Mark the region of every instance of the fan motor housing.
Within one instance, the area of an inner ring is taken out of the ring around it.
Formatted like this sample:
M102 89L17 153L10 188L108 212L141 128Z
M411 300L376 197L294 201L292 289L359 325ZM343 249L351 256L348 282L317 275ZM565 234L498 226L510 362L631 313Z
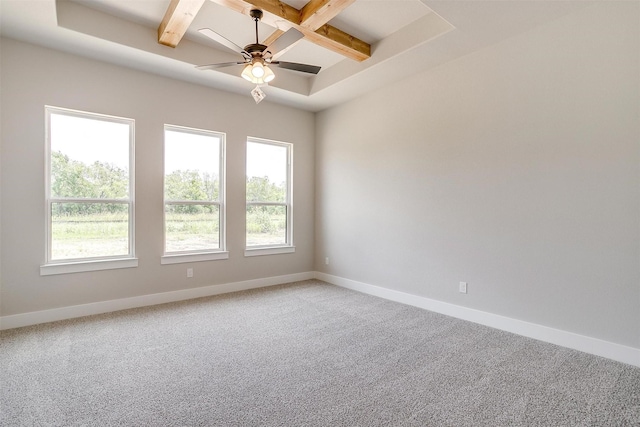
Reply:
M263 16L263 14L262 10L258 9L253 9L250 11L250 15L252 18L260 20Z
M255 43L257 44L250 44L244 47L244 50L248 53L253 55L255 53L260 53L264 51L267 47L266 45Z

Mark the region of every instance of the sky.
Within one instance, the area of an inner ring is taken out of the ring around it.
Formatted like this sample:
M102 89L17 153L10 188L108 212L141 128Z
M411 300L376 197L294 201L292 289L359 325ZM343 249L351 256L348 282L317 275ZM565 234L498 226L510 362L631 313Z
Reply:
M197 170L201 172L218 175L219 173L218 163L220 146L220 138L214 135L205 135L169 130L165 130L165 174L170 174L177 170Z
M270 181L278 185L286 181L286 175L287 151L284 146L260 143L249 142L247 145L247 177L255 176L260 177L268 176Z
M97 161L114 164L123 170L128 170L129 124L52 113L51 118L51 151L59 151L73 159L89 165ZM195 170L219 175L218 162L221 138L214 134L208 135L167 129L165 133L165 175L177 170ZM279 145L250 142L247 145L247 176L268 176L271 182L278 184L286 181L286 148Z
M60 114L51 114L50 122L51 130L51 152L59 151L73 159L90 165L97 161L114 164L123 169L128 171L129 167L128 161L129 155L129 125L125 124L77 117Z

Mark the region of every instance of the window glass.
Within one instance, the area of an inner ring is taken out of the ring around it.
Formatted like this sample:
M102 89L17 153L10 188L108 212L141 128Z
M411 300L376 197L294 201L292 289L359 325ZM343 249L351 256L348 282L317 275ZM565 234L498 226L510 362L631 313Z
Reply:
M247 144L246 207L246 247L274 247L291 245L291 204L290 169L291 144L268 141L250 139Z
M164 179L165 213L165 253L196 252L205 252L223 250L223 176L222 172L223 162L223 145L224 135L216 132L176 127L166 125L165 130L165 175Z
M48 239L47 262L123 257L133 257L133 206L132 202L133 176L131 169L133 148L133 120L47 107L47 121L48 183L47 187Z

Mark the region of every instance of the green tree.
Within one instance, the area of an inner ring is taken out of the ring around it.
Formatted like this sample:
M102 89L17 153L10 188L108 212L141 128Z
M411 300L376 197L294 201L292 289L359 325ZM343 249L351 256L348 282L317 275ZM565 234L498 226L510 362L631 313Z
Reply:
M57 151L52 153L51 164L51 193L53 197L91 197L91 186L87 178L85 171L86 166L83 163L71 160L68 156Z
M178 170L173 172L165 177L165 196L167 200L178 201L184 200L191 201L217 201L219 197L219 181L217 175L191 170ZM186 205L174 205L173 210L177 213L192 213L209 212L216 207L210 206Z
M96 162L88 169L89 179L93 184L95 192L98 198L114 199L127 198L129 182L126 171L113 165L99 162Z
M247 209L247 231L249 234L260 233L264 234L275 233L284 227L283 223L286 223L286 210L283 206L269 205L264 205L260 206L249 206ZM254 176L247 179L246 190L246 200L249 202L268 202L281 203L286 201L286 183L282 182L280 186L270 181L268 177L258 177Z
M284 182L278 185L270 181L268 177L254 177L249 178L247 182L246 193L246 200L250 202L286 202L286 186Z
M129 181L127 171L112 164L97 161L90 165L71 159L66 155L56 150L51 157L51 193L53 197L66 198L122 199L127 197ZM108 212L112 213L125 211L128 207L122 204L94 203L61 203L54 206L55 213L61 215L86 214Z

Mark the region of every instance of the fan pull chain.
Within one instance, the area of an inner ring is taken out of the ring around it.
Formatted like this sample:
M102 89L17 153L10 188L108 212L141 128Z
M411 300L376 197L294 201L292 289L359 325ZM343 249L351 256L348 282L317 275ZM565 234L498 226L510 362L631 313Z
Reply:
M266 96L266 95L257 84L256 87L251 91L251 95L252 95L256 104L260 103Z

